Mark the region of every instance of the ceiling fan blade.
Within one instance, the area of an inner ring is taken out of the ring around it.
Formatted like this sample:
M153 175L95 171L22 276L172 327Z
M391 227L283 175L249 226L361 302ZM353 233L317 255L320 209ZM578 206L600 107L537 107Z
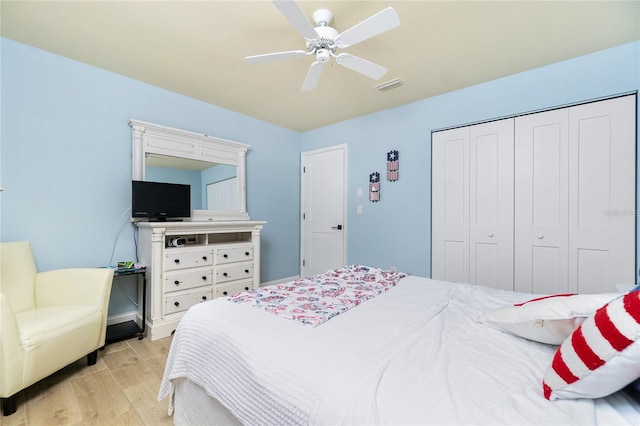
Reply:
M377 80L381 78L387 71L387 68L364 59L347 53L341 53L336 56L336 62L340 65L362 74L372 79Z
M337 46L342 48L350 46L392 29L400 25L400 18L392 7L387 7L378 13L348 29L337 36L335 40Z
M272 53L268 54L264 54L249 56L245 57L245 61L252 64L258 63L262 63L277 60L281 60L286 59L303 57L307 55L307 52L303 50L296 50L292 51L288 51Z
M317 39L318 35L313 27L297 3L298 2L287 0L273 0L274 4L280 11L290 22L305 39L310 40Z
M319 80L321 74L325 64L318 61L314 61L311 65L308 71L300 91L310 91L315 89Z

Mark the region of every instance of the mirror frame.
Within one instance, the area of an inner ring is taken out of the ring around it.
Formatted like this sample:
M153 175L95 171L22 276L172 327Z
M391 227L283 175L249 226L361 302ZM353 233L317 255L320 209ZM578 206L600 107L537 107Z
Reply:
M246 207L246 153L250 147L249 145L206 135L159 125L138 120L132 119L128 122L132 130L132 180L145 180L145 159L148 153L159 154L208 162L236 166L237 170L238 190L238 211L199 210L192 210L191 222L204 221L208 222L221 221L250 220Z

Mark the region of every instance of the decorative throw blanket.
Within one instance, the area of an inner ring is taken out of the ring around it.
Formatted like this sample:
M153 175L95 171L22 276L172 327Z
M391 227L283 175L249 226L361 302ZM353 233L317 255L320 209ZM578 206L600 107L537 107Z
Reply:
M328 271L325 273L281 284L272 285L235 294L228 299L233 302L249 304L288 319L294 320L304 325L315 327L344 312L392 288L407 274L358 265L351 265L340 269Z

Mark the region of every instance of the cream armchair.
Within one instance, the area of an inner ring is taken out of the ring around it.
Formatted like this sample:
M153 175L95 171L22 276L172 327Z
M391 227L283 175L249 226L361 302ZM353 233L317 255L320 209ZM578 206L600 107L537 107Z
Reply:
M17 407L17 394L27 387L85 356L90 366L96 363L98 349L105 345L107 313L114 270L102 268L85 268L57 270L38 273L29 242L0 243L0 394L4 416L13 414Z

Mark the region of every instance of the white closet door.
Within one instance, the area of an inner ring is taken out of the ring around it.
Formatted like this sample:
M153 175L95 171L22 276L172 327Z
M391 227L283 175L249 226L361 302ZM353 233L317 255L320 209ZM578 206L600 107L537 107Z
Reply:
M568 291L568 109L561 109L518 117L515 121L515 251L515 290L523 292L546 293L564 293Z
M431 274L432 278L454 282L469 282L469 127L432 133L432 257Z
M587 293L615 291L615 283L635 283L635 164L636 160L635 145L635 95L572 107L569 113L569 291Z
M514 182L514 119L507 119L476 125L470 127L469 152L469 213L469 282L482 285L509 290L513 290L513 266Z

